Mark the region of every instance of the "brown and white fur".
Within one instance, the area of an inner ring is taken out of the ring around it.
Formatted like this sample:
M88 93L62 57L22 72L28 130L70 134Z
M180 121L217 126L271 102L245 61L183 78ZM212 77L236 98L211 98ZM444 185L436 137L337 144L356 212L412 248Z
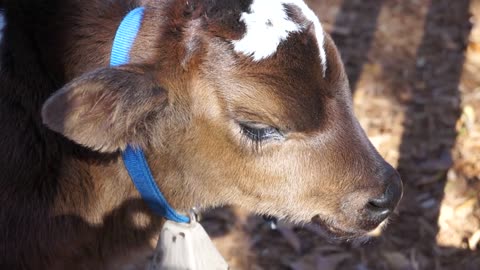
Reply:
M201 209L230 204L297 223L318 221L330 237L344 239L359 237L376 228L396 207L402 192L401 182L397 173L374 149L353 114L349 86L342 62L333 41L322 29L319 21L301 0L6 0L1 3L5 9L6 24L0 49L0 269L119 269L127 265L140 267L151 251L151 240L155 238L163 221L148 210L135 189L123 165L120 153L129 144L143 147L158 185L170 203L181 213L194 206ZM131 53L131 63L115 68L108 67L113 38L121 19L136 6L145 6L145 17Z

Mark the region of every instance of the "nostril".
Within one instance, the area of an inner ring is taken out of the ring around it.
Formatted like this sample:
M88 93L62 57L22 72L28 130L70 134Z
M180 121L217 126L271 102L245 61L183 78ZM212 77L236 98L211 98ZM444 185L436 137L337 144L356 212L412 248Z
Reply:
M377 193L372 198L371 192L369 197L363 197L362 204L363 202L363 207L361 211L363 220L367 226L376 226L391 215L402 197L403 189L402 183L399 175L392 167L388 167L392 169L385 171L385 176L382 180L381 186L377 187L379 189L374 189Z
M381 208L388 208L392 209L395 207L399 200L401 196L402 190L401 186L398 185L398 181L393 181L385 190L383 194L379 197L377 198L373 198L369 200L369 204L376 207Z
M387 198L385 197L381 197L383 198L372 199L368 202L367 207L367 208L370 213L370 215L374 216L376 218L381 218L381 219L385 218L390 214L392 210L390 206L390 204Z
M368 213L369 217L374 220L382 220L386 218L391 214L392 210L388 201L385 197L381 197L383 198L371 199L367 204L366 211L367 209Z
M377 211L383 210L387 208L389 208L389 201L387 197L385 196L380 197L382 198L372 199L368 202L369 209Z
M387 217L394 209L398 202L401 195L401 190L398 189L396 182L388 186L385 191L383 195L377 198L371 198L368 202L366 207L371 217L375 219L383 219Z

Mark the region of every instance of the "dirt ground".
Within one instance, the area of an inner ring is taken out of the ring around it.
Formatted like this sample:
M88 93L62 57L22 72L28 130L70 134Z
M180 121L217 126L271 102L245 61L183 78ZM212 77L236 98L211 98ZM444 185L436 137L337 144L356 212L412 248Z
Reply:
M331 33L340 50L350 78L356 114L373 143L384 157L398 168L405 185L404 197L395 216L385 231L366 243L331 243L321 237L313 226L296 227L281 223L278 230L270 230L261 218L249 215L247 211L234 208L216 209L204 215L203 222L219 248L233 269L290 269L294 270L367 269L475 269L480 270L480 33L480 0L310 0L309 4L317 13L327 31Z

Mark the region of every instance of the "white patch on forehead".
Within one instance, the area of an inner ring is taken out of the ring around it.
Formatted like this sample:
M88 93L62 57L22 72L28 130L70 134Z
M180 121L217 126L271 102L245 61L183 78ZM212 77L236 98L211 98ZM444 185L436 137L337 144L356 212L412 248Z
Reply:
M242 39L233 42L235 51L249 55L251 55L257 61L261 60L270 56L274 53L281 41L286 39L290 32L295 32L300 30L299 25L289 19L286 13L282 1L254 0L250 8L251 13L242 13L241 20L246 24L246 32Z
M275 53L280 43L288 38L289 34L293 32L299 32L303 30L303 26L296 23L289 18L285 9L285 4L291 4L297 6L301 11L304 16L314 24L316 38L319 45L320 56L324 73L326 70L326 53L324 47L324 35L322 25L312 10L301 0L253 0L249 12L242 13L240 20L246 24L246 32L242 39L233 41L234 49L237 53L241 53L247 55L251 55L256 62L269 57Z

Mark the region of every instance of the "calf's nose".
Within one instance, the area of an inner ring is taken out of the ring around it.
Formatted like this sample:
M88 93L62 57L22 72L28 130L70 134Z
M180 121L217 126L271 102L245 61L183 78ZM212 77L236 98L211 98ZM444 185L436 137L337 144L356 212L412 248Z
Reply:
M365 207L369 216L373 220L383 220L389 216L394 210L400 200L402 196L402 183L399 175L392 167L392 173L390 177L387 181L387 187L382 195L378 197L374 197L369 199Z

